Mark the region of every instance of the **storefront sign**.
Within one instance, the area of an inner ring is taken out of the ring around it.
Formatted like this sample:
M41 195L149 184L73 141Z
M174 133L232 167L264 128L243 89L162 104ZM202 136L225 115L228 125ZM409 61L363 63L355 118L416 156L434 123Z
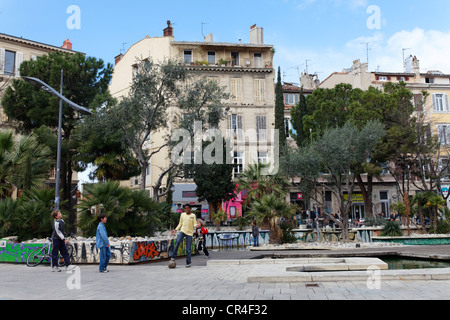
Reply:
M364 203L364 199L362 193L356 193L352 194L352 203L356 204L357 203ZM348 203L348 194L344 194L343 196L346 203L347 201Z

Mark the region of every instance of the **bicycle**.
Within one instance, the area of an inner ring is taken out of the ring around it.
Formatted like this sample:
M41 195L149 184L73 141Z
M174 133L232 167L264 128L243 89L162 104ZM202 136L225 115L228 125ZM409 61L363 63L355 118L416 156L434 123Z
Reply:
M52 253L52 239L48 238L46 243L41 247L35 249L28 255L26 263L28 267L34 267L40 264L45 261L45 263L51 263ZM64 267L65 263L64 259L60 253L58 255L58 267ZM69 257L72 258L73 250L73 246L70 244L66 244L67 249L69 254Z

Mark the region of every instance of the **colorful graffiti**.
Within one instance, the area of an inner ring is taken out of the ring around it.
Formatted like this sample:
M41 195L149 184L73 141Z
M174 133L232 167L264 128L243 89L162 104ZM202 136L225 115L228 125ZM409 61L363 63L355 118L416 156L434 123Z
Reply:
M111 264L131 264L152 261L163 260L169 258L169 251L173 249L175 239L166 240L122 241L111 241ZM211 232L206 235L206 244L208 248L233 249L250 245L252 240L251 232L247 231L237 231L233 232ZM25 263L30 252L37 247L42 247L43 243L6 243L6 241L0 241L0 262ZM72 241L73 250L73 254L71 258L74 264L82 264L99 263L99 250L97 249L95 241ZM260 244L264 244L268 242L270 232L260 231ZM177 256L181 257L186 255L186 242L184 242L179 246ZM193 255L195 252L195 242L193 242L192 247Z
M0 246L0 262L26 263L27 258L29 253L38 247L42 247L44 244L33 244L11 243L6 243L6 241L4 246Z
M161 242L157 243L158 242L149 242L145 241L143 242L137 242L133 244L134 251L133 255L133 259L136 261L141 261L141 259L152 260L156 258L160 257L161 251L158 247L157 249L157 244L161 244Z
M169 243L173 249L174 240L158 240L154 241L118 241L110 243L111 255L110 264L130 264L165 259L169 258ZM42 243L25 244L21 243L8 243L5 241L0 241L0 262L26 263L27 258L30 252L37 247L43 247ZM71 259L73 264L82 264L99 263L99 252L94 241L72 241L73 251ZM186 256L186 245L184 240L178 251L178 256ZM193 251L195 246L193 243Z

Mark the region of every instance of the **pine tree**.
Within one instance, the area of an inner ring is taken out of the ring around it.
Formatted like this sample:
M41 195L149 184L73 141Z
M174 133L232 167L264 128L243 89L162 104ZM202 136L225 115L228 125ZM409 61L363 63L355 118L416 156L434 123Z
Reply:
M275 91L275 129L279 131L279 147L282 148L286 145L286 135L284 121L285 121L284 112L285 106L281 78L281 70L278 66L278 76Z

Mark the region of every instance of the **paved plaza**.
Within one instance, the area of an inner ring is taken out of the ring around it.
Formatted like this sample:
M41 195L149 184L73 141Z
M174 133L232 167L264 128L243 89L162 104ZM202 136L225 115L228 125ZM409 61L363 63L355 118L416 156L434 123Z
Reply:
M162 262L131 265L109 265L110 272L99 274L97 265L79 265L71 272L52 273L47 265L30 268L23 264L0 263L0 300L43 300L56 295L60 300L172 300L195 301L220 300L228 301L303 300L445 300L450 299L450 280L409 280L405 279L381 280L378 286L371 286L367 280L341 279L336 281L279 283L275 282L249 282L248 277L258 268L257 264L239 264L229 263L224 265L207 262L214 260L234 261L253 258L262 254L272 254L272 252L238 251L211 251L211 260L206 259L203 255L193 257L192 268L186 268L184 258L177 260L177 268L169 269L166 262ZM319 250L295 252L285 252L284 254L299 254L310 257L327 255L344 256L364 256L389 252L401 252L419 256L447 256L450 252L450 246L408 246L392 249L359 249L336 251Z

